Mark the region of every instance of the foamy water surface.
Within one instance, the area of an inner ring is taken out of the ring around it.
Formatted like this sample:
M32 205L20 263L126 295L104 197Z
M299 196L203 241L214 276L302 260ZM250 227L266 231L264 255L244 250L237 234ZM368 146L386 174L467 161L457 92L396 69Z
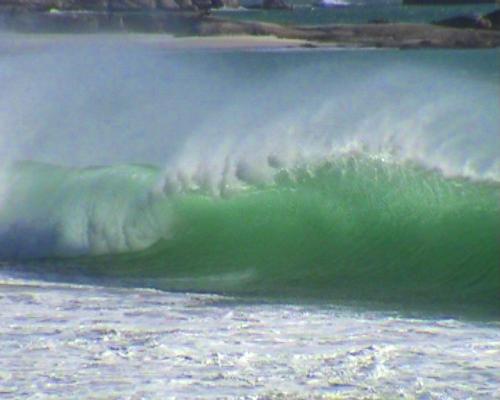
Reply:
M472 323L449 319L407 319L394 314L355 311L330 307L267 304L253 305L218 296L168 293L141 289L122 289L48 283L7 278L0 285L0 384L0 394L3 399L88 398L113 399L217 398L340 398L492 399L500 396L500 332L498 323Z

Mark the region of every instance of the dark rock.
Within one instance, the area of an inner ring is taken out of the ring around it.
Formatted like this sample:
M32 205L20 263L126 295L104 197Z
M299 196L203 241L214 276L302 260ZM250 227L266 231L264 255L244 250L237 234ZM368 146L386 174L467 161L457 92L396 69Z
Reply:
M53 9L64 10L77 10L100 11L107 11L111 1L105 0L60 0L55 2L56 6L52 7Z
M109 7L113 12L120 11L150 11L156 9L156 0L109 0ZM82 5L82 9L85 9L85 6Z
M273 9L286 10L290 10L294 8L288 4L283 0L263 0L262 3L262 8L265 9Z
M176 0L4 0L0 2L1 9L9 8L14 11L26 11L47 12L51 10L72 11L139 11L154 10L162 3L172 5Z
M239 0L176 0L180 7L185 10L194 9L206 11L213 9L217 9L225 7L230 8L238 8L240 5Z
M491 21L488 18L480 16L458 16L434 22L434 24L444 26L456 28L482 29L490 29L492 25Z
M496 0L403 0L403 4L408 5L449 5L470 4L490 4L495 3Z
M212 0L192 0L192 4L194 5L196 9L206 11L211 9L212 7Z
M239 0L212 0L212 4L213 8L238 8L240 7L240 3Z
M58 6L58 2L54 0L3 0L0 4L0 11L5 12L26 12L30 11L32 12L47 11Z
M157 9L169 11L179 10L181 8L179 4L174 0L158 0L156 5L157 7Z
M285 0L267 0L247 1L243 0L241 5L247 9L263 9L272 10L270 9L279 10L293 10L293 6L286 3Z
M484 18L490 21L492 30L493 29L500 30L500 9L498 10L496 10L484 16Z
M190 0L175 0L175 2L179 5L181 9L187 9L195 7L192 1Z
M132 12L141 11L149 12L157 10L169 11L184 10L208 10L213 8L230 7L239 7L239 0L0 0L0 12L48 12L52 10L69 11L121 12Z

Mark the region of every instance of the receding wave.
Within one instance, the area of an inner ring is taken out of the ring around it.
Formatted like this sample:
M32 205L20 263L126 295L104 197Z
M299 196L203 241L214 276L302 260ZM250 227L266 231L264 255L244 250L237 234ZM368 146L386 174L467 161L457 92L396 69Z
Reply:
M79 271L94 277L119 279L124 284L142 285L171 290L188 290L273 297L297 297L315 299L337 299L478 306L498 312L500 285L498 234L500 230L500 185L496 182L445 177L439 172L409 163L386 161L376 158L351 154L311 164L305 163L285 168L273 157L268 157L268 166L273 172L270 179L261 179L243 164L234 165L232 181L222 174L215 188L202 181L177 174L176 183L160 168L132 165L77 169L30 162L13 164L6 177L10 190L2 208L0 246L2 259L40 260L48 258L61 274L75 274L74 266L85 267Z

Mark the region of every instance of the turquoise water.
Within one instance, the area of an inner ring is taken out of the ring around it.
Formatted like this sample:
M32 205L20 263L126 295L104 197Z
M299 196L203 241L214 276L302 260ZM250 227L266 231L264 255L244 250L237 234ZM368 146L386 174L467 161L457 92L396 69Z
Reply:
M376 21L418 23L428 23L460 15L484 15L496 9L495 4L490 4L446 6L439 5L433 6L405 6L397 2L358 4L352 4L351 6L335 8L319 8L300 0L289 3L295 5L295 9L291 11L269 10L225 11L214 12L216 15L226 18L233 18L241 20L255 20L296 25L308 25L354 23L365 23Z

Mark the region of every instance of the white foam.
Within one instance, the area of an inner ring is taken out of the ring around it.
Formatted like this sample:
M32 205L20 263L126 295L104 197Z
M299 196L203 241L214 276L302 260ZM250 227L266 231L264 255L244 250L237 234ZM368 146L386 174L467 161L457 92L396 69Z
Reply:
M369 397L491 399L500 396L500 332L497 324L480 324L447 319L413 319L377 312L363 312L340 308L284 305L247 305L217 296L173 294L141 289L121 289L59 284L34 284L18 279L4 286L0 278L0 308L9 312L0 313L0 391L6 398L31 397L85 398L89 397L202 398L330 398L347 399Z

